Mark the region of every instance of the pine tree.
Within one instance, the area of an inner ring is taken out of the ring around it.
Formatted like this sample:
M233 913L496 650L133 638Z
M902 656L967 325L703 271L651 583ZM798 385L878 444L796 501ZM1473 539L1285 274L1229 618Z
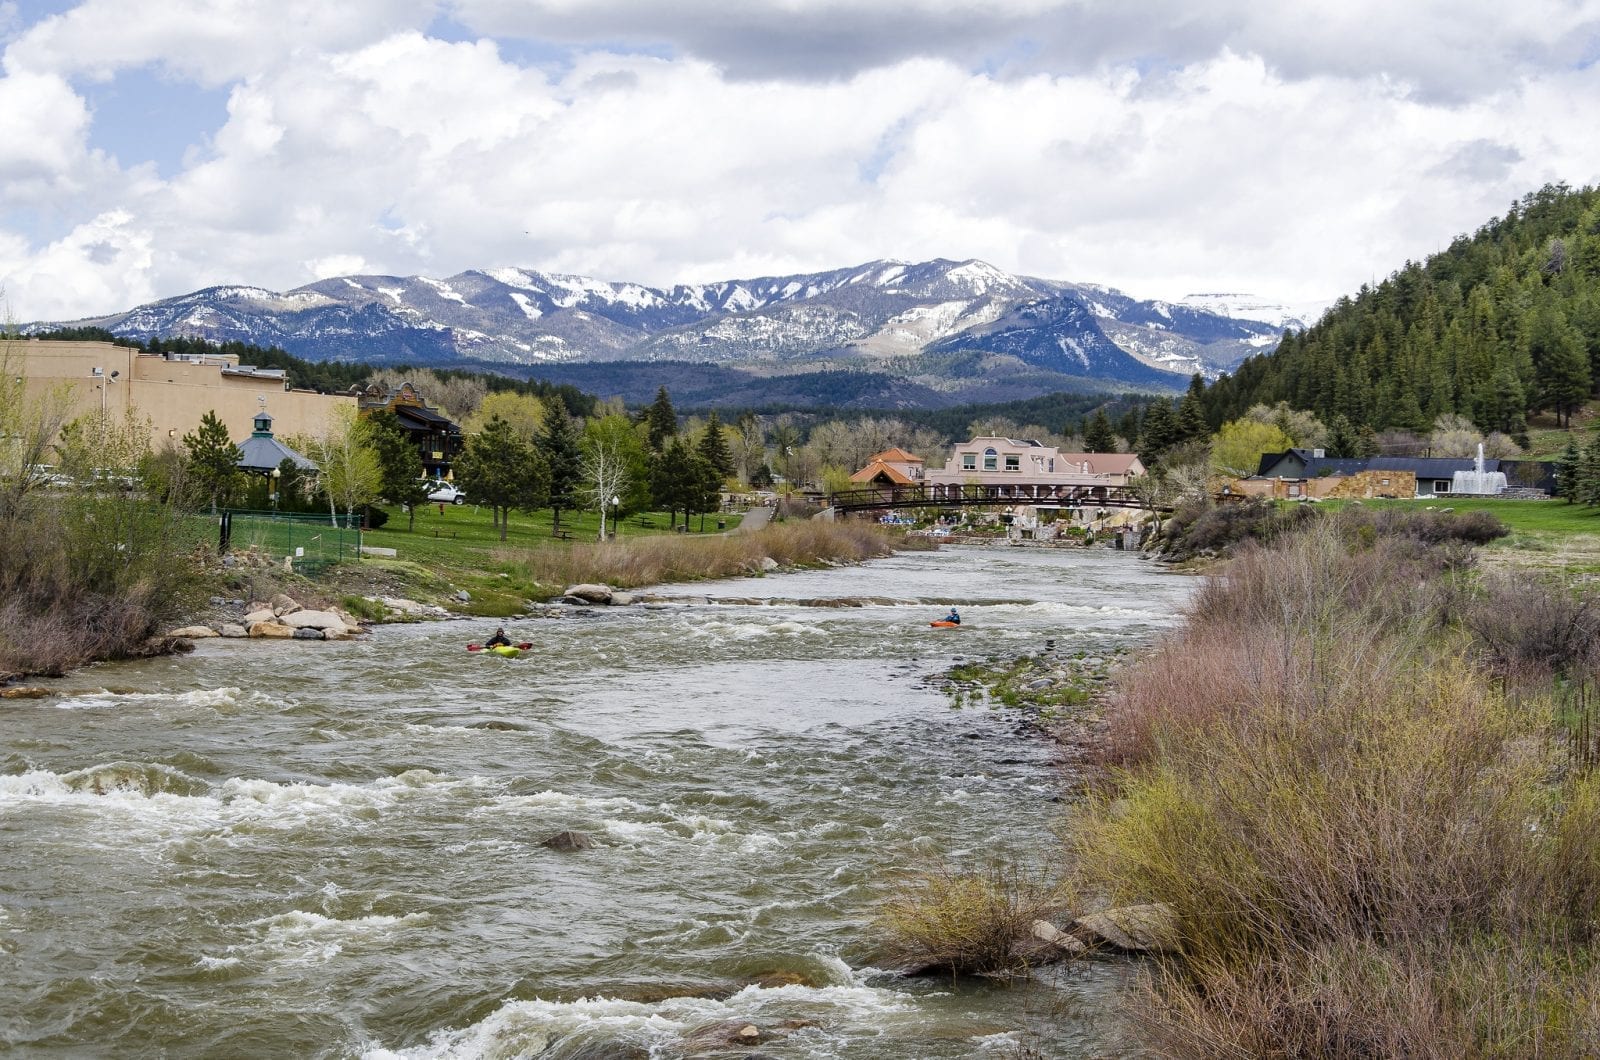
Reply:
M238 461L243 457L241 451L231 440L228 430L211 409L203 415L200 425L195 432L183 435L182 442L187 452L187 473L196 484L198 493L208 497L212 508L228 506L239 481Z
M662 385L659 389L654 401L645 412L644 421L648 427L648 443L653 453L662 453L670 438L676 437L678 429L677 419L666 387Z
M1576 480L1581 456L1575 440L1570 442L1562 456L1555 462L1556 496L1566 500L1569 505L1576 501L1577 488Z
M712 411L709 415L701 438L697 446L698 454L709 463L720 479L724 480L733 473L735 465L734 459L716 412Z
M553 529L560 530L560 512L577 508L579 504L576 491L582 479L581 454L577 432L564 404L552 401L545 410L544 428L538 442L538 448L545 461L548 473L548 503L553 513Z
M455 462L454 475L467 493L477 503L489 506L501 541L506 540L510 513L513 509L533 512L548 502L550 477L542 456L519 437L518 432L510 423L493 415L482 431L469 437L462 453Z
M1085 451L1092 453L1109 453L1115 451L1115 438L1111 425L1103 407L1100 407L1086 425L1083 432Z
M408 529L414 531L416 508L426 501L428 493L420 451L400 425L393 410L384 409L372 413L368 418L370 441L377 455L381 477L380 496L392 503L406 506L410 515Z
M1192 377L1188 388L1178 407L1175 423L1176 442L1184 442L1204 438L1210 433L1204 412L1203 397L1205 385L1203 378L1197 371Z
M1178 442L1177 426L1171 403L1166 399L1160 398L1151 402L1145 411L1138 451L1142 459L1148 464L1160 459L1161 455Z

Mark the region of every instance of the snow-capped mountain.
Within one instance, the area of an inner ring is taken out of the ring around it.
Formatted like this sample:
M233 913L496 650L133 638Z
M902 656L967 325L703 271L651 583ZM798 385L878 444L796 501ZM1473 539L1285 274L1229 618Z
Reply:
M74 322L137 338L186 336L278 346L304 358L437 365L470 362L536 367L597 362L697 362L771 374L870 368L937 390L971 390L1000 378L1028 378L1030 387L1073 384L1179 390L1194 371L1211 377L1276 344L1284 325L1251 316L1266 307L1235 296L1198 296L1180 303L1138 300L1108 288L1012 275L984 262L937 260L918 263L882 260L834 271L661 288L518 268L471 270L444 279L363 275L330 278L284 293L239 286L209 288L109 316Z
M1235 293L1196 293L1187 295L1175 304L1217 315L1262 322L1281 329L1304 330L1316 322L1329 306L1329 302L1312 302L1289 304L1275 303L1251 294Z

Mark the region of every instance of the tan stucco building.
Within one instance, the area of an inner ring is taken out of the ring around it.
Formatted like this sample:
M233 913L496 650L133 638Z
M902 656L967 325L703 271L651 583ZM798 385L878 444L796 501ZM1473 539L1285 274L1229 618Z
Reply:
M354 395L325 395L306 390L292 390L282 369L263 369L239 364L235 355L152 354L104 342L43 340L10 340L7 354L13 370L20 370L27 395L65 384L71 391L75 417L103 409L117 416L129 410L150 421L152 446L158 450L169 440L179 444L183 436L196 430L205 412L213 411L236 442L251 435L254 417L264 408L271 415L273 432L279 437L319 432L339 405L355 407Z

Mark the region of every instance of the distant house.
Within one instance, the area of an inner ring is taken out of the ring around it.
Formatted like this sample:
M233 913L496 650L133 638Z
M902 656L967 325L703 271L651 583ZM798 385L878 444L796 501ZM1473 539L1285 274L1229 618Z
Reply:
M1330 458L1320 449L1293 448L1284 452L1263 454L1256 476L1233 483L1231 489L1238 493L1294 499L1333 497L1439 497L1453 494L1456 473L1475 471L1475 459L1383 456L1367 458ZM1501 460L1485 459L1485 472L1501 471Z
M461 428L434 408L429 408L410 382L406 382L397 387L390 388L372 384L364 388L353 388L361 415L384 410L393 411L400 426L416 445L426 475L441 479L449 477L454 461L465 446Z
M1046 446L1033 439L1015 439L993 436L980 436L954 446L944 468L927 471L925 478L930 487L958 487L970 484L1001 487L1007 494L1022 497L1035 495L1034 487L1080 487L1120 488L1126 486L1130 478L1145 471L1142 464L1133 454L1062 454L1055 446Z
M880 485L887 486L916 484L924 479L924 460L896 447L870 456L865 466L851 476L851 481L865 485Z

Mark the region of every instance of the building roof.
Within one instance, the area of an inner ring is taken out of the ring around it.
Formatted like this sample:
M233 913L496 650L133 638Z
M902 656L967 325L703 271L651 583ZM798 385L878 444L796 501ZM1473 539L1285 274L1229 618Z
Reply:
M1475 471L1475 459L1465 458L1373 457L1367 463L1369 470L1412 471L1420 478L1449 478L1459 471ZM1490 472L1499 470L1499 461L1494 459L1484 459L1484 471Z
M875 461L922 464L924 460L898 447L893 447L868 457L868 465Z
M1093 474L1127 474L1139 460L1138 454L1131 453L1059 453L1060 458L1072 464L1087 465Z
M1310 450L1292 449L1282 453L1263 454L1256 478L1285 477L1272 474L1290 456L1298 457L1304 465L1297 474L1287 477L1308 479L1333 475L1352 475L1367 471L1410 472L1418 478L1449 479L1457 472L1475 470L1475 460L1465 458L1433 458L1385 456L1366 458L1338 458L1314 456ZM1484 471L1498 471L1500 460L1485 459Z
M318 470L314 462L283 444L269 435L264 436L258 433L237 444L242 455L236 464L241 470L268 473L280 466L285 459L292 460L296 466L304 470Z
M915 481L903 472L879 459L874 459L868 465L851 476L851 482L869 482L881 475L886 477L894 484L911 484Z
M459 430L459 426L435 410L421 406L397 404L392 410L398 418L412 420L432 430Z

